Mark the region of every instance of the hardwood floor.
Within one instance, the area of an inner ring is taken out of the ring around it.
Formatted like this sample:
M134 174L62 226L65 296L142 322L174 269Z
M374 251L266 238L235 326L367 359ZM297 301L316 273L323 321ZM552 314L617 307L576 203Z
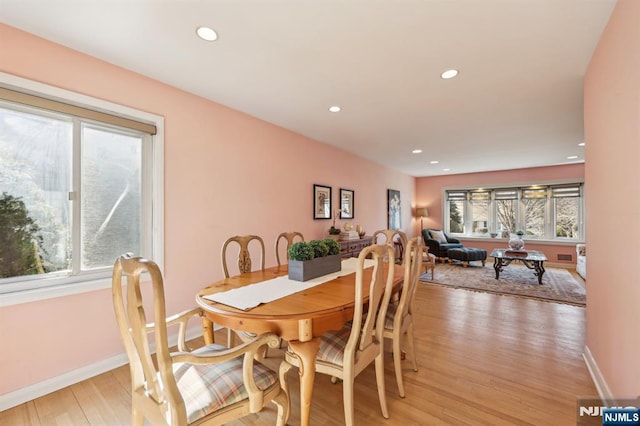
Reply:
M579 307L421 284L417 290L416 335L419 372L412 372L408 362L404 371L406 398L399 398L390 354L386 357L387 373L386 383L390 417L387 421L380 414L373 365L357 377L355 389L356 425L576 425L576 398L598 396L582 358L585 334L585 309ZM130 419L129 369L125 366L0 413L0 425L129 425ZM311 418L312 425L343 425L342 384L331 384L328 376L316 375ZM275 425L275 409L271 406L261 412L230 424L235 425ZM288 424L299 424L298 379L294 369L289 375L292 392L292 414ZM279 362L277 350L270 350L267 362L274 366ZM217 339L224 341L222 334Z

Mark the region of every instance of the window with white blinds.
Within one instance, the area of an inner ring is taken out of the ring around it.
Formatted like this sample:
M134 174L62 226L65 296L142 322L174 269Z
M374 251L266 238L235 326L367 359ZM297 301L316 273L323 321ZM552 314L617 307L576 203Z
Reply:
M461 236L495 238L506 238L517 231L522 230L528 239L550 240L580 240L584 239L583 210L583 182L552 185L530 185L518 187L501 187L477 189L475 188L446 190L444 194L445 218L445 227L447 232Z

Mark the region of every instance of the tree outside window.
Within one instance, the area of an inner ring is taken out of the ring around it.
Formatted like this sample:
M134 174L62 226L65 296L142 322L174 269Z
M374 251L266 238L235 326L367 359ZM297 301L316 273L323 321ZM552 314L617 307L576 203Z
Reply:
M0 278L4 278L25 275L44 273L41 255L43 239L40 233L40 229L29 213L23 201L4 192L0 197L0 242Z
M464 201L449 201L449 232L454 233L460 233L464 232Z
M504 200L496 200L497 220L497 227L496 231L502 238L507 238L516 231L517 205L517 199L506 199Z
M579 198L575 197L569 198L559 198L555 199L555 233L556 237L565 238L579 238L578 229L579 231Z
M545 233L545 208L547 201L545 198L536 198L523 200L525 218L523 229L524 227L525 237L544 237Z

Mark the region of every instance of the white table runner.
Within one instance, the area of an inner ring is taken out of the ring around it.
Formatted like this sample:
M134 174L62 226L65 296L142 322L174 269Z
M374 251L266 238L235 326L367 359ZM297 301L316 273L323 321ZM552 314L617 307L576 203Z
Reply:
M270 302L284 297L297 292L302 291L343 276L356 272L358 258L351 258L342 260L341 271L336 272L303 282L299 281L291 280L285 275L261 282L230 290L209 295L203 296L203 298L242 310L249 310L261 304ZM370 268L376 263L370 259L365 259L364 268Z

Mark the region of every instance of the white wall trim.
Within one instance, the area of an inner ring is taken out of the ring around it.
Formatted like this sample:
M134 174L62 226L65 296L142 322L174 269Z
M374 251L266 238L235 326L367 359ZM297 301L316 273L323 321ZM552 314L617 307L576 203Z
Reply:
M599 397L605 404L610 403L615 403L615 399L602 374L589 348L585 345L583 354L583 358L586 364L590 374L598 392Z
M0 411L6 410L71 385L82 381L116 368L128 363L126 355L123 353L71 371L67 373L42 381L0 396Z
M128 363L127 355L124 352L119 354L73 370L58 376L47 379L6 394L0 395L0 412L17 406L66 387L112 370ZM187 330L186 337L187 341L202 336L202 327L199 325L191 327ZM177 345L177 331L168 337L170 346ZM155 352L153 342L150 349Z
M46 300L58 297L62 297L100 290L106 289L111 287L111 278L99 279L45 287L0 294L0 307L12 306L24 303L29 303L42 300Z

